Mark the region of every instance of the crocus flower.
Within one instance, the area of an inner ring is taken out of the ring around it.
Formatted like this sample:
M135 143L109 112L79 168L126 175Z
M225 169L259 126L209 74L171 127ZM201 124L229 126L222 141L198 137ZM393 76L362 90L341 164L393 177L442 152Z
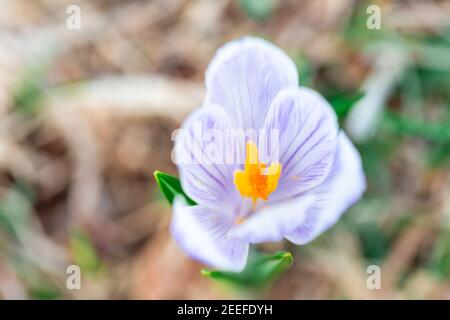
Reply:
M186 194L197 203L193 206L189 206L179 198L175 199L171 232L178 244L192 257L209 266L223 270L240 271L245 267L250 244L279 241L285 239L299 245L308 243L335 224L342 214L361 197L366 185L359 154L343 131L339 130L337 119L331 106L315 91L299 86L297 70L291 59L280 49L262 39L246 37L228 43L218 50L206 72L206 84L207 94L203 105L189 116L182 125L182 129L188 133L176 141L176 146L188 150L195 148L204 152L208 144L195 133L199 126L204 131L237 129L274 130L278 131L278 158L273 161L261 153L261 145L251 139L247 139L244 146L238 146L245 149L245 163L178 163L181 184ZM227 154L229 147L219 140L214 142Z

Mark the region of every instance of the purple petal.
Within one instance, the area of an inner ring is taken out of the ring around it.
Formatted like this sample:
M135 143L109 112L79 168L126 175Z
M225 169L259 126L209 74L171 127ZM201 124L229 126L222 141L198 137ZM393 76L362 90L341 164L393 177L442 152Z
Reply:
M302 193L322 183L327 176L334 160L338 127L336 117L331 108L321 96L312 90L304 88L288 88L279 93L271 105L263 129L270 130L278 130L279 136L279 141L270 141L271 145L278 142L279 155L272 155L264 162L275 161L281 162L282 171L277 190L268 198L271 202L287 199Z
M212 104L216 104L224 107L229 115L233 123L237 128L248 129L259 129L263 123L271 102L281 89L291 86L298 86L298 75L294 63L282 50L266 41L258 38L246 37L229 42L219 49L210 64L206 72L206 84L208 95L208 99Z
M231 237L238 238L251 243L273 242L282 240L288 234L294 231L297 226L301 225L305 218L305 214L307 210L314 202L314 196L309 196L298 198L289 201L268 206L254 213L246 220L241 224L235 226L227 233Z
M361 197L366 187L366 181L362 167L361 158L358 152L344 132L340 132L339 141L335 162L329 176L321 185L307 192L316 196L316 203L308 210L306 218L302 224L285 238L297 244L304 244L311 241L336 223L343 213Z
M233 183L233 172L237 165L235 164L227 164L226 159L221 159L231 152L227 149L233 146L219 135L231 128L231 123L226 113L222 108L215 106L211 106L207 108L200 108L190 115L183 125L181 130L176 137L176 160L179 170L180 178L182 186L187 195L201 205L209 207L229 207L238 205L240 198L238 193ZM219 133L216 137L212 133ZM215 153L210 151L214 149ZM214 158L216 155L218 159Z
M232 219L231 214L227 214L216 212L200 206L187 206L181 198L176 198L174 203L173 210L174 215L172 220L171 231L173 236L181 248L189 255L193 258L211 267L222 270L238 272L242 270L245 266L247 258L249 246L247 242L237 239L230 238L226 234L232 224Z

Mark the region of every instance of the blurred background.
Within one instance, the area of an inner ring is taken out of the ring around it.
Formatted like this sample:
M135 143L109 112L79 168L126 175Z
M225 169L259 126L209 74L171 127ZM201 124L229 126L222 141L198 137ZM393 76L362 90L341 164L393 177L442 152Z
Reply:
M171 134L187 114L201 103L204 95L204 71L217 48L225 42L243 35L254 35L266 38L283 48L297 64L301 85L316 88L333 105L344 129L348 132L361 152L368 181L368 189L363 199L348 212L335 227L310 244L300 247L285 243L264 245L262 249L272 252L282 249L292 252L295 259L293 266L257 297L280 299L450 299L450 1L390 0L369 1L333 0L300 1L290 0L127 0L0 0L0 299L162 299L175 298L196 299L249 297L245 293L228 289L200 274L201 266L184 255L168 234L171 211L152 178L154 169L178 174L171 160ZM72 264L80 265L82 272L82 290L66 289L66 267ZM366 268L373 263L381 267L381 290L368 290ZM78 5L81 18L80 29L69 29L66 21L75 11L67 11L70 5ZM377 7L380 11L381 29L376 22Z

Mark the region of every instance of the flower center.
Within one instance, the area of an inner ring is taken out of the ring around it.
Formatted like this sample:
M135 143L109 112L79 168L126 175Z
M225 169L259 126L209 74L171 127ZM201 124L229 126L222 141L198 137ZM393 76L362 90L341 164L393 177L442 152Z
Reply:
M246 157L244 170L236 170L234 173L234 183L237 189L240 193L242 197L247 197L252 199L254 206L258 198L265 200L267 200L269 195L276 189L281 172L281 164L274 162L269 166L258 161L258 150L256 144L251 141L248 141L246 147Z

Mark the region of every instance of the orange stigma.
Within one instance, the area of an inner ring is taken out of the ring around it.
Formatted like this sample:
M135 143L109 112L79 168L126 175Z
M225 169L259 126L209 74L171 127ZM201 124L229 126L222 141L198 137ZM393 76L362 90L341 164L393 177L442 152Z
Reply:
M237 189L240 193L242 197L252 198L254 206L258 198L260 199L267 200L269 195L276 189L281 173L281 166L278 162L274 162L269 166L258 161L258 150L256 144L251 141L248 141L246 147L246 157L244 170L236 170L234 173L234 183Z

